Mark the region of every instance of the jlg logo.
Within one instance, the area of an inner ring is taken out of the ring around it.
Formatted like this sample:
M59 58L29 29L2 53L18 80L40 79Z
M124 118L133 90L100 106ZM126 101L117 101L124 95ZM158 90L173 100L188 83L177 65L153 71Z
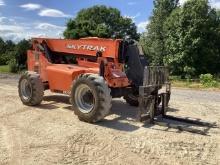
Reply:
M98 51L105 52L106 51L106 47L100 46L85 45L78 45L68 44L66 47L69 49L79 50L83 50Z

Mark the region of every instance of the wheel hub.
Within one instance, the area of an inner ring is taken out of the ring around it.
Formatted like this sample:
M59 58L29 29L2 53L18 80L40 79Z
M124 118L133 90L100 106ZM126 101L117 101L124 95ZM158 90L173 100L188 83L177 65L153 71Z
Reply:
M75 92L75 102L77 106L82 113L89 113L93 110L95 102L94 96L92 92L92 91L88 85L84 84L78 86Z
M32 94L32 89L30 84L27 79L23 79L20 84L20 88L22 96L24 100L29 100L31 98Z

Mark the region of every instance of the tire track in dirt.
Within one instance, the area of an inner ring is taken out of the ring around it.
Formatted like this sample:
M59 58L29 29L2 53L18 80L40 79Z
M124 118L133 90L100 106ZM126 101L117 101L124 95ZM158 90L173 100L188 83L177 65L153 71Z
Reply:
M8 145L8 141L7 130L4 126L0 125L0 164L8 164L10 160L10 156L11 158L10 154L11 146Z
M16 115L20 113L23 113L27 111L31 111L27 108L26 109L20 110L13 112L4 114L0 116L0 120L2 118L6 118L11 116Z
M14 165L21 164L21 141L20 136L17 135L19 134L15 134L15 131L17 131L13 128L9 128L3 125L1 125L0 128L0 163L3 164L7 164Z
M137 136L135 135L131 137L125 136L118 136L115 141L119 141L124 148L128 148L134 153L135 153L144 160L149 160L148 164L204 164L214 164L218 161L216 160L218 147L218 142L211 138L208 142L201 141L201 142L195 141L198 137L192 140L190 134L186 134L185 138L179 136L179 138L168 139L162 135L160 136L154 134L150 135L149 134L147 139L142 136ZM150 139L149 136L153 136Z
M65 146L64 151L63 160L59 163L64 164L95 164L99 165L104 164L129 164L133 165L140 164L145 164L145 160L141 159L138 155L132 152L128 149L123 147L121 143L119 143L112 138L110 138L106 137L101 134L97 134L91 131L82 130L77 134L71 137L69 137L66 143L66 148Z

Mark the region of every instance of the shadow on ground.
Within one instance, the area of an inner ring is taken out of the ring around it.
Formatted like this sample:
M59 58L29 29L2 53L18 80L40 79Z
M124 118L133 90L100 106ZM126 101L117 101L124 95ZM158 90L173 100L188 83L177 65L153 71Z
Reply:
M156 129L159 131L164 131L175 132L170 129L175 129L177 133L180 133L184 131L203 135L207 135L209 130L215 125L211 123L207 123L207 127L202 127L194 124L178 122L174 120L167 120L160 118L157 119L158 122L153 123L155 124L144 123L142 124L138 121L137 120L137 116L139 108L130 106L123 100L121 99L113 99L112 103L112 107L110 117L108 117L102 121L97 123L96 124L96 125L104 127L118 130L122 131L129 132L137 130L141 127L152 129ZM48 110L58 109L60 108L58 104L57 103L67 104L61 108L72 111L72 107L69 101L69 97L68 96L60 95L53 95L49 96L45 96L44 99L44 103L37 108ZM179 111L178 109L170 108L169 107L169 112L174 112ZM184 119L201 121L202 123L201 119L192 119L186 118ZM162 127L160 129L153 127L156 125L160 125Z
M47 102L51 102L52 100L52 102L61 103L70 104L69 100L69 96L61 95L52 95L50 96L44 96L44 99L43 100Z
M129 131L134 131L140 128L140 126L136 126L137 124L137 123L135 124L137 117L138 109L139 108L130 106L127 104L121 99L117 99L112 101L112 107L111 111L112 119L104 119L103 122L101 122L97 123L97 125L114 129L122 131L126 131L131 132Z

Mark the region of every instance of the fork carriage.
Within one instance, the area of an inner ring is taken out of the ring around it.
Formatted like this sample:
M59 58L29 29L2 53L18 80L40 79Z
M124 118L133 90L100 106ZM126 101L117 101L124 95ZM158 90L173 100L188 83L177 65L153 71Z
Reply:
M161 66L147 66L149 67L145 67L144 74L143 86L139 86L139 107L140 107L138 115L138 119L139 121L143 121L148 120L146 121L152 122L154 121L154 117L160 115L165 116L167 111L171 93L171 84L169 81L169 72L167 67Z

